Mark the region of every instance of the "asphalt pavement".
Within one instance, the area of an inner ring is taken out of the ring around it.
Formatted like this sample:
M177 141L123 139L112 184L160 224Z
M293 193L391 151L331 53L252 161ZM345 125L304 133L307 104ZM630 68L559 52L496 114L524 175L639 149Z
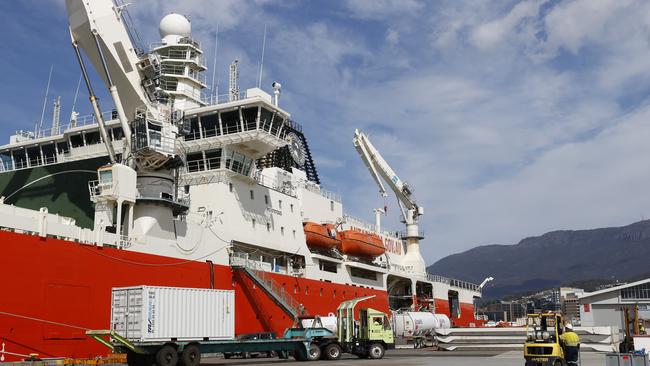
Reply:
M379 360L360 359L355 356L345 355L340 361L315 361L309 362L309 366L325 365L336 366L390 365L409 366L429 365L444 366L523 366L524 362L521 351L500 352L496 351L457 352L435 351L431 349L400 349L388 351L383 359ZM298 363L291 358L284 360L272 358L238 359L208 358L201 361L201 365L230 365L237 366L288 365ZM581 356L582 366L605 366L605 355L601 353L583 352Z

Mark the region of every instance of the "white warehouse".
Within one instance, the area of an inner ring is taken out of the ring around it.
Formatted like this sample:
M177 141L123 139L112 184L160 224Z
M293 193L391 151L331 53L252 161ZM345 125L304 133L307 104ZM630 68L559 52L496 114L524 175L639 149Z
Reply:
M623 307L632 307L637 304L639 311L639 318L649 320L650 318L650 277L643 280L589 293L585 293L579 297L581 326L585 327L596 326L614 326L620 333L624 333Z

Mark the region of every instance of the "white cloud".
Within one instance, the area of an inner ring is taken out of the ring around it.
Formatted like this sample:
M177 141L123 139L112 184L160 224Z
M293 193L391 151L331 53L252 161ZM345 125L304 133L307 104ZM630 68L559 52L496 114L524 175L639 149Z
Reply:
M471 41L478 47L482 49L490 49L514 35L521 35L526 34L529 36L535 36L529 31L530 24L523 24L528 20L533 20L537 17L540 8L544 3L544 1L538 0L529 0L518 3L514 6L510 12L503 17L478 26L473 32L471 36ZM522 27L518 32L513 32L518 27Z
M417 0L347 0L346 5L351 15L356 17L374 19L388 19L406 14L412 14L424 8L424 4Z
M386 41L390 46L394 46L397 45L400 39L400 35L398 31L392 28L389 28L386 33Z

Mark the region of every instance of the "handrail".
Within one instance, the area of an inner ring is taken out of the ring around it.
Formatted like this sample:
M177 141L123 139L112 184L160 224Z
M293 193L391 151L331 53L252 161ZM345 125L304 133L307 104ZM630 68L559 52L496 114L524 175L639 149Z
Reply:
M244 267L251 271L256 276L257 280L264 284L271 291L275 297L281 301L292 311L294 315L301 315L301 313L304 309L302 305L291 296L287 292L284 287L278 284L262 266L259 261L252 260L248 258L246 253L235 252L230 255L230 266L239 266ZM291 267L287 267L288 271Z

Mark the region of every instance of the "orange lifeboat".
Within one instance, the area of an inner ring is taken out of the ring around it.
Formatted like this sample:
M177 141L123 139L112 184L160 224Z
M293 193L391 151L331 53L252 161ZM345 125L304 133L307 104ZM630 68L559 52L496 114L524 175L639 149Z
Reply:
M303 227L306 238L307 246L319 249L328 250L333 248L340 244L340 240L336 236L336 232L332 224L320 224L312 222L304 222Z
M370 234L352 230L340 231L339 236L341 243L338 250L347 255L350 255L358 257L368 257L372 258L377 257L385 253L385 249L381 238L375 234Z

